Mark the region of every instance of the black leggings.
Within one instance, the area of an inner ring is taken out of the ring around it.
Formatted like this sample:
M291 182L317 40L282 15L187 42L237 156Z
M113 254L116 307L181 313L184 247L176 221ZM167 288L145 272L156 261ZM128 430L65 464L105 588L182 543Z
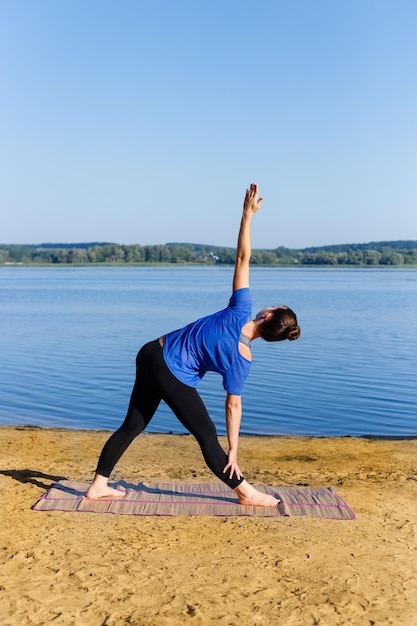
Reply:
M109 477L115 465L132 441L147 427L161 400L165 401L185 428L194 436L200 446L202 453L207 465L216 476L233 489L241 483L243 478L239 479L234 475L229 479L229 473L222 473L229 459L218 442L216 429L196 389L181 383L168 369L163 356L163 350L158 341L156 340L143 345L136 358L136 379L126 417L122 425L109 439L103 449L98 462L97 471L102 476Z

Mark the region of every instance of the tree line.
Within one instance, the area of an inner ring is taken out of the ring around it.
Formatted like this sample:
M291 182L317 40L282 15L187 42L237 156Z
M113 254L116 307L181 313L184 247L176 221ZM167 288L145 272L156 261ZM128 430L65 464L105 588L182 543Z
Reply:
M163 245L125 245L109 243L78 244L0 245L0 264L5 265L17 264L22 265L49 264L53 265L118 264L226 264L233 264L235 260L235 248L220 247L195 244L170 243ZM417 241L398 241L363 244L350 244L309 248L299 250L280 247L270 250L253 250L251 260L252 265L271 266L388 266L417 265Z

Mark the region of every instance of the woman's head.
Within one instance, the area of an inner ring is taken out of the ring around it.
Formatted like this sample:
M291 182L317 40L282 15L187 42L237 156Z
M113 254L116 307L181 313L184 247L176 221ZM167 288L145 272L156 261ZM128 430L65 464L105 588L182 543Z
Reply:
M262 321L258 326L259 335L267 342L281 341L287 339L291 341L299 338L302 329L298 326L296 314L288 307L283 305L265 309L258 314L255 319Z

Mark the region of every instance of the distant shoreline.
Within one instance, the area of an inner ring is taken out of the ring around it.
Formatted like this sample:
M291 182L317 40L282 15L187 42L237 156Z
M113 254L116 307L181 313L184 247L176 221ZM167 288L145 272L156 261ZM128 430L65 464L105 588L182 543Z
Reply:
M233 267L232 263L217 265L209 263L190 262L174 263L143 262L133 263L122 262L118 263L15 263L9 262L0 264L0 268L46 268L70 268L75 267L80 268L99 267L115 267L119 268L128 267L159 267L182 268L193 267L206 268L210 267L227 268ZM319 264L315 265L307 264L286 264L257 264L252 266L252 269L259 268L311 269L315 270L324 268L336 270L341 269L358 269L371 270L382 269L386 270L405 269L413 269L417 268L417 263L410 264L388 265L374 265L352 264L339 265L327 264Z
M172 243L153 245L101 243L90 243L67 244L53 243L15 245L11 244L0 244L0 265L20 264L25 265L119 265L181 265L222 266L235 265L236 248L190 243ZM417 241L411 240L372 242L362 244L343 244L294 249L279 246L273 249L252 248L251 265L264 267L311 266L364 266L368 267L383 266L417 266Z

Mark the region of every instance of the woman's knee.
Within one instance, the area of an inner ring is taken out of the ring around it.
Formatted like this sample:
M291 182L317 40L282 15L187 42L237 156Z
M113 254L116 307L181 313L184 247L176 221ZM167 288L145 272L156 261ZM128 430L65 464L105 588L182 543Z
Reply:
M143 417L139 411L135 408L129 408L128 412L124 422L121 427L131 438L135 437L139 435L144 429L146 425Z

